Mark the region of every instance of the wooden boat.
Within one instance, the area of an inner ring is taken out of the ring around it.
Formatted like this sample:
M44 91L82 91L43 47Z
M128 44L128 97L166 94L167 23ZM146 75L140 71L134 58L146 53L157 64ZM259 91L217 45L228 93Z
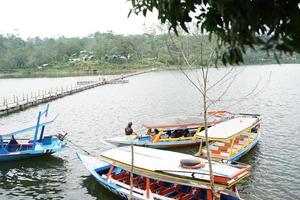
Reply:
M48 116L49 104L44 112L39 112L36 123L28 124L25 127L27 128L14 128L14 130L6 131L5 132L5 128L1 128L0 135L0 161L9 161L27 158L35 157L52 154L57 152L61 150L66 145L63 140L65 135L61 134L49 136L44 136L45 130L46 125L53 123L57 116L52 118ZM34 135L33 139L26 139L22 138L18 139L15 139L15 136L26 133L33 130L34 130ZM23 142L19 143L19 141L27 141Z
M236 161L244 155L257 144L260 134L259 128L260 126L260 120L259 115L251 115L241 115L240 116L218 124L212 127L208 128L208 137L209 141L214 141L209 143L211 153L211 157L218 160ZM206 148L200 147L200 155L206 157L207 153ZM201 132L197 134L200 138L205 138L205 131L201 131Z
M202 130L204 125L202 116L187 116L183 117L172 117L146 121L141 125L147 130L146 135L134 135L117 137L105 139L105 141L119 147L124 146L130 145L132 143L137 146L142 146L154 148L170 148L188 146L199 144L200 140L196 133L198 133ZM227 120L232 118L234 115L226 111L215 111L213 112L209 112L209 120L208 125L211 126Z
M185 200L199 200L212 199L212 195L207 160L202 158L198 158L190 155L168 151L135 146L134 151L133 182L133 199L172 200L176 199ZM130 147L119 147L102 153L100 159L80 154L76 154L83 164L96 179L100 184L117 195L127 199L130 191L131 152ZM240 199L238 194L236 185L242 180L249 176L249 172L252 166L242 164L228 165L216 162L212 162L215 186L217 193L223 200L228 199L235 200ZM183 167L182 163L189 163L189 161L196 162L201 162L204 168L189 168Z

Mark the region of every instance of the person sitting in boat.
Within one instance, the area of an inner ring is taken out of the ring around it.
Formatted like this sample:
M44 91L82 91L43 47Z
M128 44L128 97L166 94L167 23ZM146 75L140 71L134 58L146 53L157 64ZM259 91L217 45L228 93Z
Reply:
M185 129L183 135L185 137L186 137L190 136L190 133L188 129Z
M178 138L182 136L183 136L184 133L183 130L174 130L172 134L171 133L171 138Z
M140 138L140 136L136 133L133 131L132 126L132 122L129 122L126 128L125 129L125 134L129 136L130 135L135 137L136 138Z
M172 133L171 134L171 130L168 130L166 133L167 136L170 137L171 137Z
M12 137L8 144L10 145L14 145L18 144L18 143L14 137L13 135Z
M146 134L149 135L151 135L152 134L152 130L150 129L148 129Z
M128 135L132 135L134 133L132 127L132 122L129 122L126 128L125 129L125 134Z

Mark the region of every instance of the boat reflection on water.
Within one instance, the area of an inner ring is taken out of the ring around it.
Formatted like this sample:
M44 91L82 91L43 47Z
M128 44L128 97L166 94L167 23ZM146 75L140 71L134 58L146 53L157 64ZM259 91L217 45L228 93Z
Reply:
M0 165L0 193L8 198L11 197L15 197L18 199L24 199L28 198L39 199L59 199L63 198L63 188L60 186L66 182L67 174L67 168L65 167L65 163L63 159L58 157L46 156L39 159L32 158L23 160L8 162Z
M90 176L83 176L81 177L83 181L82 182L82 187L86 188L87 189L87 193L98 200L104 200L102 199L109 200L113 200L118 199L118 196L114 195L112 195L112 193L107 190L103 189L103 187L97 182L93 176L89 175Z
M249 191L249 185L255 185L255 182L260 180L263 175L266 172L261 171L257 166L259 166L260 156L258 156L262 154L261 149L261 144L259 143L255 146L246 154L239 160L239 162L246 163L252 166L251 177L252 178L246 179L240 183L238 187L239 192L242 196L253 197L248 199L251 199L256 197L251 193Z

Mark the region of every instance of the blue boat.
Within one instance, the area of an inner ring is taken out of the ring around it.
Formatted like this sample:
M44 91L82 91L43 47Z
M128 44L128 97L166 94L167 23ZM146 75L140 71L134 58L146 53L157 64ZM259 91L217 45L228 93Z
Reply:
M28 124L25 128L18 128L14 127L13 130L8 131L1 127L0 134L0 162L6 161L10 161L41 156L48 155L55 153L63 149L66 145L64 138L67 134L58 134L54 135L44 136L45 132L45 127L50 124L54 122L57 116L53 117L48 117L49 105L47 105L46 110L38 112L37 122L32 124ZM28 133L30 131L34 131L33 139L29 138L21 138L15 139L15 136Z
M165 200L173 200L177 199L184 200L213 200L207 160L189 155L175 152L135 146L134 149L134 165L131 167L131 152L130 147L122 147L109 150L104 152L97 158L80 154L76 154L82 163L100 184L107 189L120 197L127 199L130 193L130 171L133 171L132 183L133 187L132 199ZM214 173L215 191L221 200L240 200L236 185L241 181L248 177L251 166L242 164L228 165L216 162L212 162L213 171Z

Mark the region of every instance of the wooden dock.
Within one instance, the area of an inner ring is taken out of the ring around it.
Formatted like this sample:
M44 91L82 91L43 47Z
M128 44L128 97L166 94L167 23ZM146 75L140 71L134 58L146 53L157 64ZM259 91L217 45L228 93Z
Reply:
M52 101L57 99L83 91L107 84L112 84L129 77L153 71L155 69L151 69L151 70L142 71L129 74L121 75L115 78L108 80L89 81L85 84L77 84L73 86L67 86L58 88L55 90L44 90L43 92L36 94L24 95L20 98L15 96L14 97L12 102L7 102L7 98L3 98L3 103L0 107L0 116L7 115L16 112L24 110L28 108Z

